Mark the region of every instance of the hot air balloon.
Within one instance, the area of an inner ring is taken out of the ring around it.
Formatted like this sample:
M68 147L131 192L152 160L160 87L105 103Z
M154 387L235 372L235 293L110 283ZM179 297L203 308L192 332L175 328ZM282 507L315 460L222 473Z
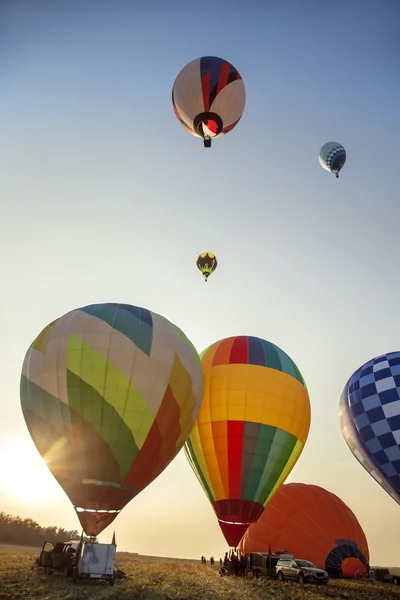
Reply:
M264 507L287 477L301 454L308 435L310 424L310 402L305 382L296 365L286 353L275 345L261 338L250 336L238 336L227 338L214 343L202 353L201 360L204 376L204 399L194 427L184 447L185 453L213 508L225 538L230 546L236 547L250 523L256 521L263 511Z
M233 129L241 118L245 104L245 88L241 76L235 67L224 59L212 56L207 56L193 60L182 69L175 80L172 91L172 104L176 116L186 130L197 137L203 138L204 147L211 147L212 139L218 136L224 135Z
M342 433L349 448L363 467L382 487L400 505L400 352L391 352L374 358L362 365L348 380L341 395L339 407L340 423Z
M336 178L339 178L339 172L343 167L345 163L346 159L346 153L345 149L342 145L337 142L328 142L321 147L319 154L319 161L322 167L326 170L334 174L335 174Z
M198 268L201 272L205 278L205 282L207 282L208 277L214 272L217 267L217 259L215 255L208 252L206 252L199 255L196 263Z
M319 486L300 483L289 483L282 486L273 497L256 523L251 524L242 539L239 546L242 553L253 552L266 552L270 545L273 552L284 550L291 553L296 557L310 560L318 567L328 572L331 577L339 576L341 563L343 577L355 578L357 571L366 574L366 565L369 560L369 550L365 535L356 517L349 507L336 495Z
M160 474L181 449L194 424L203 396L203 377L198 353L180 329L163 317L146 309L125 304L108 303L88 305L70 312L46 326L27 350L22 369L20 391L22 410L28 429L39 452L74 506L86 535L96 536L112 522L124 506Z

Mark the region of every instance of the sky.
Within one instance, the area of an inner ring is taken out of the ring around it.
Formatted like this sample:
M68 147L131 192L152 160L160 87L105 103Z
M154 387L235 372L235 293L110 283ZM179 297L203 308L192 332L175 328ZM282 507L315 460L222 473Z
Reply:
M400 251L398 165L400 130L400 6L396 0L341 0L332 5L316 1L250 0L228 6L220 0L193 2L44 0L3 0L0 5L0 360L1 364L0 475L0 510L35 519L39 524L78 528L79 522L69 501L40 458L26 427L20 407L19 384L22 361L31 342L50 321L79 306L106 301L136 304L162 314L182 328L199 352L215 341L231 335L256 335L277 344L296 362L308 385L312 410L311 430L301 457L287 480L317 484L338 495L355 513L367 535L371 564L400 565L400 507L355 460L341 434L338 413L339 396L349 376L369 358L400 348L398 256ZM227 547L212 509L182 451L164 472L129 504L99 539L108 542L115 528L119 549L153 555L186 557L223 556ZM240 71L246 88L246 105L240 124L224 138L215 140L210 150L181 127L172 110L171 91L174 79L187 62L204 55L222 56ZM344 144L348 159L338 180L318 165L319 147L331 140ZM218 268L206 285L195 265L196 256L206 250L218 257Z

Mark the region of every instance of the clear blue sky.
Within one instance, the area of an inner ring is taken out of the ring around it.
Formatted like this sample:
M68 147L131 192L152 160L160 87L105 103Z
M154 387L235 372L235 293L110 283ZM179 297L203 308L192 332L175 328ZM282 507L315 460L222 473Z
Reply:
M31 341L49 321L80 305L104 301L129 302L162 313L182 328L200 351L218 338L238 334L258 335L279 345L296 361L308 384L312 406L312 425L306 449L288 480L319 484L340 496L357 515L368 537L372 563L399 565L399 506L373 481L352 456L340 434L338 400L346 380L361 363L380 353L400 349L399 208L400 4L395 0L343 0L330 5L316 1L250 1L234 4L218 0L198 2L42 1L3 0L0 5L0 243L1 277L0 300L1 419L0 424L0 508L50 524L77 527L77 520L68 499L44 470L39 481L56 495L57 507L23 492L23 482L29 478L36 455L20 411L19 380L23 358ZM223 553L226 546L211 507L182 453L158 479L126 507L115 523L120 548L150 554L197 556ZM248 97L243 117L236 129L207 149L180 126L171 107L171 87L181 67L201 55L218 55L232 62L243 77ZM348 160L338 181L321 168L317 159L320 146L331 139L345 145ZM215 252L220 265L206 286L194 263L200 251ZM29 468L15 458L10 446L24 443L30 457Z

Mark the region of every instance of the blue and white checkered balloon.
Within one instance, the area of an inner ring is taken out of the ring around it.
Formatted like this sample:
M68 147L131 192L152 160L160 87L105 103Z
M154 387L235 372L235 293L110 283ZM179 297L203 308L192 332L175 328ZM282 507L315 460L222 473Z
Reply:
M336 142L328 142L321 147L319 154L319 161L322 167L326 170L336 175L337 179L339 176L339 172L343 167L345 163L346 159L346 150L340 143Z
M341 396L339 408L341 430L350 449L361 464L388 493L400 504L400 352L393 352L376 357L363 365L348 379Z

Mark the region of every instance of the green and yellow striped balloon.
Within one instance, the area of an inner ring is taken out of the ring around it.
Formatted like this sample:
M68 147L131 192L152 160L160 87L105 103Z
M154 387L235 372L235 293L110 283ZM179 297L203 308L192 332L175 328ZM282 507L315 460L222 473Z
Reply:
M161 473L181 449L192 429L201 405L203 393L203 377L200 361L195 348L179 328L163 317L146 309L124 304L108 303L90 305L71 311L45 327L28 349L22 368L20 391L22 409L26 423L34 442L52 473L67 494L76 510L83 528L88 535L97 535L112 522L125 505Z

